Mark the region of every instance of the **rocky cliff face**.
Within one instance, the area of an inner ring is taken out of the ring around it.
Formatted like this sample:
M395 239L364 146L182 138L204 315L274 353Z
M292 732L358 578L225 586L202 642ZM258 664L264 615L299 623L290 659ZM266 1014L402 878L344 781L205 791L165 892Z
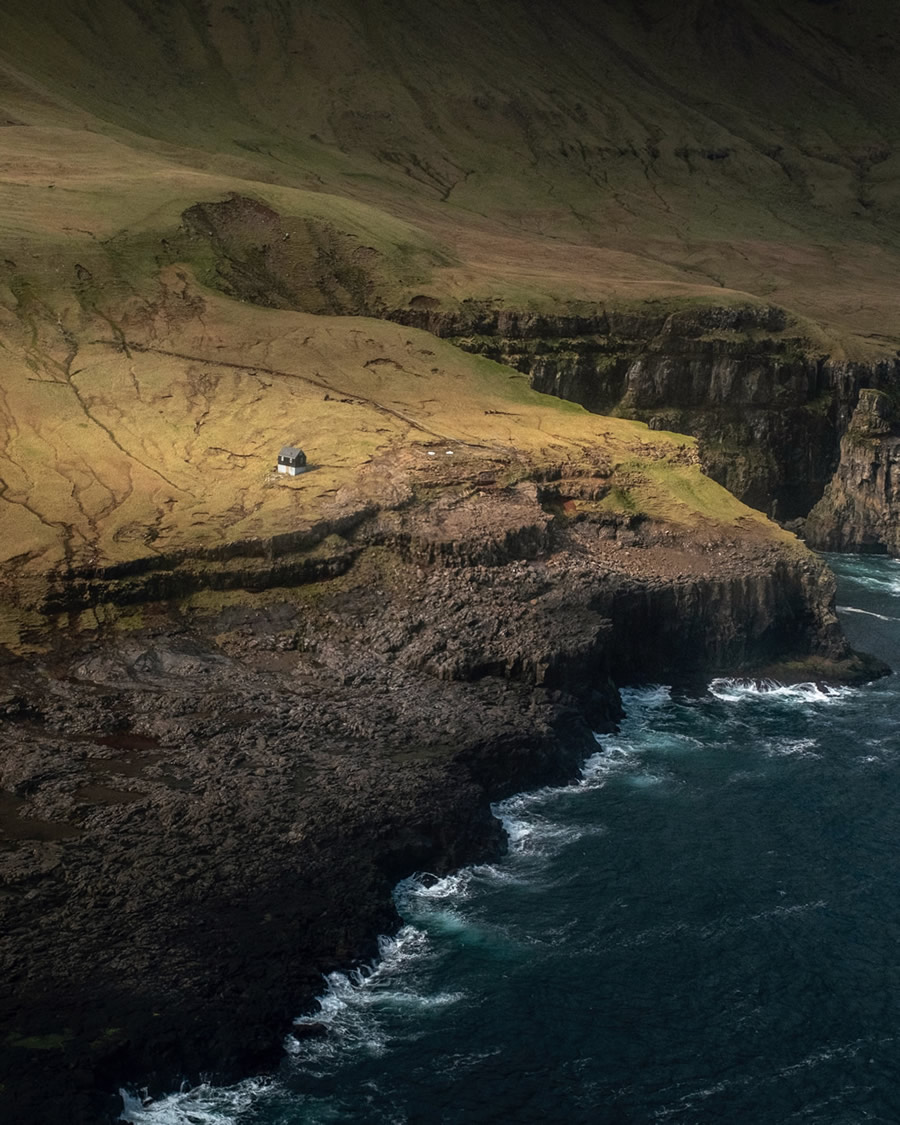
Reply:
M256 589L144 606L142 629L70 639L43 663L2 668L0 744L0 866L6 890L0 901L0 1115L34 1124L113 1120L116 1087L129 1079L163 1090L205 1071L223 1080L278 1064L282 1035L320 987L320 973L373 955L375 935L396 926L391 883L418 868L438 872L497 853L504 843L488 801L532 784L565 781L620 713L616 683L765 670L778 663L784 677L870 676L880 670L851 655L835 621L831 575L801 546L757 519L691 528L596 512L584 497L604 490L602 472L596 480L490 487L367 516L344 528L349 563L330 577L279 590L283 575L277 556L256 571Z
M808 542L819 549L840 551L883 552L900 557L900 428L893 400L888 394L865 388L860 394L859 402L840 447L840 463L822 498L809 515L803 531Z
M580 403L593 412L644 420L649 426L697 436L703 470L745 502L784 521L806 515L821 496L838 463L839 447L861 387L888 388L900 386L900 362L893 360L866 363L840 361L810 354L810 344L779 308L759 306L689 308L678 312L603 313L596 315L551 317L472 307L454 315L420 307L392 315L452 339L464 349L504 362L529 375L535 389Z

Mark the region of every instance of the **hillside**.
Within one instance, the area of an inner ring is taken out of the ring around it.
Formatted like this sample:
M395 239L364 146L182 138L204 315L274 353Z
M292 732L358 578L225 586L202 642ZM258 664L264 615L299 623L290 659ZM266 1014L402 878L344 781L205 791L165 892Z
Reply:
M57 5L5 6L0 59L0 330L6 439L0 464L4 574L91 567L306 527L324 517L337 492L365 498L361 469L386 451L434 440L503 451L503 458L570 456L572 442L604 445L613 464L653 441L651 460L666 456L667 443L623 422L597 424L558 403L529 394L517 377L415 333L344 318L363 315L413 320L476 309L655 318L689 307L788 308L797 351L863 358L891 354L900 330L891 290L900 251L895 199L898 96L886 65L900 37L900 17L892 7L862 15L841 3L743 4L723 12L711 3L503 6L460 1L451 11L413 4L210 3ZM289 439L308 443L318 471L286 489L266 478L278 446ZM766 492L749 470L748 499L764 507ZM682 410L670 424L705 434ZM818 460L832 465L837 436Z
M212 3L58 5L40 0L4 13L0 98L5 120L4 244L43 242L59 268L99 254L122 281L133 284L187 206L233 189L263 196L279 209L325 219L380 249L387 243L417 257L418 288L448 301L475 297L539 303L723 291L748 293L826 322L830 332L892 337L898 327L885 284L895 273L900 237L896 213L898 98L890 67L900 39L900 16L892 6L803 1L721 4L696 0L674 7L660 1L497 5L466 0L451 7L342 0L333 4L257 2L239 7Z
M362 318L332 317L263 310L200 291L177 266L161 273L157 302L128 305L116 328L93 318L79 337L35 314L33 338L15 337L22 354L7 361L4 406L9 426L4 454L3 563L7 576L7 643L18 645L47 595L47 574L60 576L50 600L62 608L87 608L95 598L76 592L75 580L133 573L135 561L154 573L200 555L210 580L223 543L233 543L237 555L271 553L273 540L309 547L380 508L396 508L445 493L461 498L484 478L492 486L593 474L619 482L604 502L612 514L627 502L622 487L647 493L639 510L691 526L700 516L766 523L701 475L690 439L654 432L626 420L596 418L577 406L530 390L526 377L496 363L471 357L421 331ZM278 477L273 468L281 444L302 441L310 469L297 478Z

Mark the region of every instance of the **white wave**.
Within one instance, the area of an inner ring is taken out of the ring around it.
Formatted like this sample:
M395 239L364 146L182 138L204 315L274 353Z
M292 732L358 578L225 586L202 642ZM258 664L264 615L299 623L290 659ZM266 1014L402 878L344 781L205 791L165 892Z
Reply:
M654 1120L665 1121L672 1119L686 1120L685 1113L695 1113L699 1108L699 1103L730 1090L736 1090L753 1085L761 1089L807 1070L814 1069L834 1061L854 1058L864 1051L869 1052L875 1048L894 1043L894 1038L883 1038L868 1040L862 1038L831 1046L824 1046L791 1063L772 1069L767 1075L747 1074L723 1078L709 1085L692 1090L678 1097L676 1101L656 1111L653 1115ZM835 1094L824 1099L819 1104L825 1106L847 1094L847 1089L840 1089ZM812 1103L808 1103L802 1110L783 1120L797 1120L806 1113ZM842 1116L841 1122L852 1118ZM858 1095L859 1089L857 1085L854 1090ZM823 1118L810 1118L814 1120L826 1120ZM827 1119L837 1121L837 1117Z
M417 951L417 956L431 955L436 951L428 935L451 936L466 934L470 940L477 940L478 930L460 909L471 893L471 887L477 878L475 869L471 867L441 879L425 874L415 875L400 882L394 889L394 898L398 911L405 920L421 928L415 931L425 939L426 945ZM399 968L405 959L401 956L396 962ZM411 958L406 958L407 965Z
M126 1090L119 1091L124 1103L123 1119L138 1125L233 1125L239 1116L258 1104L278 1087L274 1080L250 1079L231 1087L217 1087L204 1083L189 1090L169 1095L154 1101L143 1099Z
M622 699L626 714L618 734L594 736L600 748L583 763L578 780L570 785L541 789L513 796L492 806L492 810L505 827L511 853L523 856L544 857L557 853L560 849L586 835L604 831L603 827L560 823L536 808L547 809L549 801L576 793L580 790L598 788L614 775L634 773L636 785L653 785L662 780L659 775L642 770L642 756L649 747L646 731L651 730L654 750L667 740L673 749L695 748L699 740L677 734L666 735L652 729L655 722L654 712L671 704L671 688L667 684L622 690Z
M781 757L820 758L822 754L818 753L818 741L814 738L783 738L774 742L766 743L763 748L765 754L769 757Z
M900 593L900 577L890 573L900 567L900 560L884 558L868 558L842 556L834 558L833 568L841 579L863 589L876 592L886 592L892 594Z
M580 786L590 788L603 787L612 777L627 776L629 784L638 787L647 787L657 785L668 780L665 770L661 773L646 768L645 757L650 752L657 758L660 754L677 755L696 752L705 746L702 739L677 730L666 730L664 721L654 712L672 703L669 687L659 687L630 693L627 715L618 734L604 737L602 750L592 755L583 765Z
M594 788L605 783L607 778L635 769L638 756L644 747L639 741L622 738L617 738L614 742L610 742L604 749L592 755L584 764L581 771L581 782L583 786Z
M664 784L667 779L661 775L644 772L640 772L632 775L626 781L631 787L640 789L651 788Z
M895 756L895 746L890 746L875 754L860 754L853 758L855 764L862 768L869 766L876 766L882 769L893 764Z
M410 908L421 903L438 903L446 901L458 902L468 897L472 868L467 868L456 873L439 878L426 872L418 873L399 882L394 889L393 897L402 915Z
M721 701L734 703L758 700L796 702L810 704L832 704L854 694L857 689L844 686L833 686L811 682L787 685L773 679L744 679L716 678L708 686L709 693Z
M681 1096L674 1104L660 1108L653 1113L653 1120L665 1121L673 1117L680 1116L686 1111L692 1111L696 1108L696 1104L723 1092L729 1088L748 1084L748 1080L739 1080L724 1079L707 1087L701 1087Z
M418 969L435 955L430 934L412 925L406 925L393 937L379 937L376 962L347 972L334 972L325 977L325 988L317 1000L317 1010L294 1020L296 1034L287 1035L284 1045L287 1055L310 1076L328 1075L343 1064L349 1052L377 1058L385 1053L391 1044L390 1015L399 1009L415 1008L424 1011L456 1003L466 995L462 992L436 991L417 987ZM252 1079L227 1088L203 1084L144 1105L137 1095L123 1091L124 1117L136 1125L232 1125L252 1109L265 1113L284 1097L287 1106L299 1109L296 1091L286 1095L274 1079ZM304 1108L304 1119L323 1122L341 1119L329 1102L313 1099ZM433 895L452 894L453 877L419 889Z
M494 813L501 821L507 834L510 853L521 857L548 858L586 835L602 829L580 824L575 825L559 823L541 814L530 812L530 806L553 795L577 791L577 786L568 786L555 791L544 791L540 794L514 797L493 806Z
M528 877L510 867L499 864L480 864L469 869L472 877L472 882L521 885Z
M664 706L671 702L671 686L663 684L634 688L627 688L622 690L621 695L623 707L628 717Z
M434 1008L453 1003L462 998L463 993L417 991L415 987L415 967L433 956L434 950L430 935L415 926L407 924L394 937L379 937L379 958L373 965L346 972L332 972L326 979L326 989L317 1001L318 1011L295 1019L295 1026L325 1025L331 1039L315 1038L301 1041L296 1037L289 1037L287 1047L290 1054L310 1053L316 1055L332 1052L336 1036L343 1048L352 1043L376 1054L382 1053L388 1043L388 1036L377 1020L370 1017L379 1010L400 1007Z
M839 612L859 614L872 617L885 622L896 622L900 621L900 617L886 615L850 606L836 606ZM897 592L900 592L899 588Z
M648 946L660 947L673 940L685 936L705 942L719 941L725 935L740 933L753 926L809 913L827 908L825 899L798 903L787 903L754 913L740 913L725 915L707 923L698 925L686 920L666 921L632 933L613 934L594 947L594 953L604 953L620 949L636 949Z
M809 902L789 904L775 907L748 916L749 920L753 922L767 921L774 918L788 917L826 908L828 904L825 900L817 900ZM737 923L739 929L743 924L742 920Z

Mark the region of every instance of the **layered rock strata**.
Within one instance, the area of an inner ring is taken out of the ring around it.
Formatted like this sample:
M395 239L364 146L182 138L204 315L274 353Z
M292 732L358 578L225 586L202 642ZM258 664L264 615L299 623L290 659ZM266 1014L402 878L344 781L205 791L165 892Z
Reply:
M864 389L847 431L841 441L839 465L821 500L813 509L805 523L804 534L810 544L822 550L886 553L900 557L900 427L893 399L887 394L871 389Z
M475 494L370 517L348 532L354 560L344 574L303 586L147 605L141 630L58 641L56 653L37 665L8 664L2 671L0 755L3 894L0 903L0 1117L40 1123L113 1121L119 1082L142 1082L159 1091L207 1072L222 1081L279 1064L281 1038L321 987L321 973L373 956L375 935L396 926L391 884L416 869L440 872L501 852L503 839L488 802L533 784L566 781L620 713L616 683L774 669L800 677L861 677L880 670L849 653L834 616L832 577L802 546L754 521L689 528L610 516L548 516L540 489L524 483L501 498ZM491 536L492 519L502 507L508 521Z
M886 389L900 387L900 363L892 358L869 363L839 360L820 354L781 308L759 306L697 307L677 311L601 312L595 315L549 316L485 308L475 304L455 314L421 305L390 314L394 319L431 330L469 351L509 364L529 376L534 389L576 402L597 413L633 418L652 427L697 436L703 470L744 502L783 521L805 516L820 498L837 467L840 443L862 387Z

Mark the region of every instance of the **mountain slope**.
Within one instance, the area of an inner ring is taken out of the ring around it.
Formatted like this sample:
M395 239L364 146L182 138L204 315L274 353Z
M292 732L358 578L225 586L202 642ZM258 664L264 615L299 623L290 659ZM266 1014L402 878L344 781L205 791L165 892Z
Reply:
M42 1L5 13L1 57L6 77L0 103L9 119L99 132L141 153L116 152L121 166L155 161L369 201L435 236L459 262L434 281L437 294L544 299L667 291L670 284L743 290L838 323L842 330L892 334L896 327L892 304L882 291L897 265L898 96L890 73L900 40L900 17L894 7L810 2L721 5L700 0L673 7L660 1L498 5L467 0L448 6L342 0L334 4L261 2L237 7L219 3L123 4L105 0L68 9ZM83 164L80 141L58 135L33 143L66 146Z

